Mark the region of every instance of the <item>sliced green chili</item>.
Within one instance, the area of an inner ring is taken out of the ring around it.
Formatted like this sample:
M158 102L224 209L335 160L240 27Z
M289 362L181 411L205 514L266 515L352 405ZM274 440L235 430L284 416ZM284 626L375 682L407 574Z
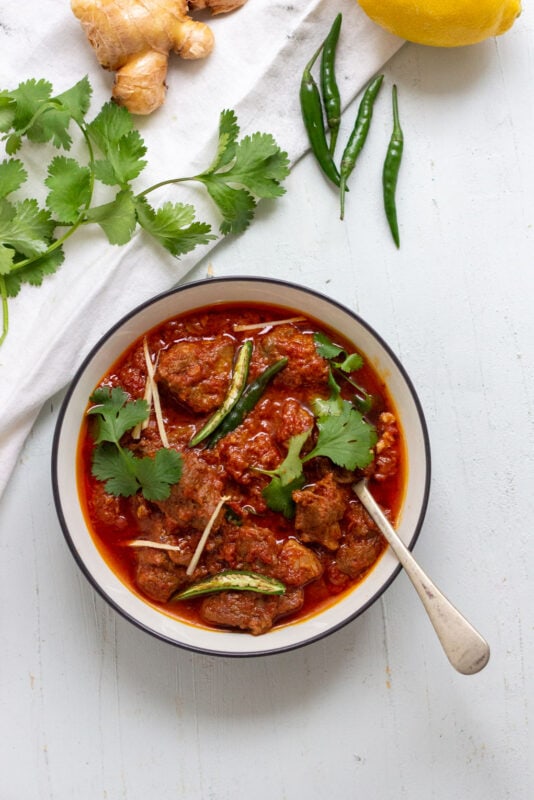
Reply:
M321 58L321 85L322 99L328 127L330 131L330 138L329 151L333 157L341 119L341 101L335 73L335 62L336 50L342 22L342 16L340 12L335 19L331 29L324 42Z
M357 159L365 143L371 123L374 103L383 81L384 75L379 75L369 83L365 91L359 106L354 126L343 153L340 166L340 218L344 219L344 203L347 180L354 168Z
M394 84L392 91L393 117L393 128L386 155L383 168L383 196L385 212L396 247L400 247L400 241L397 216L396 199L396 187L403 151L404 139L399 119L397 93L397 88Z
M191 439L189 443L190 447L197 445L209 436L219 425L235 405L242 393L246 384L253 345L251 340L246 340L240 347L238 351L228 391L224 400L220 407Z
M204 595L224 591L251 591L262 594L271 595L281 595L285 593L285 586L281 581L255 572L235 570L227 570L201 580L193 584L186 589L172 596L171 601L192 599Z
M239 426L243 421L245 417L254 407L264 392L267 386L274 376L286 366L288 362L288 358L284 357L268 367L254 380L246 387L234 406L211 436L208 445L211 448L218 441Z
M325 131L321 96L316 82L311 73L312 68L323 47L322 43L306 66L303 73L300 86L300 101L302 116L313 154L326 177L339 187L340 179L339 173L329 149Z

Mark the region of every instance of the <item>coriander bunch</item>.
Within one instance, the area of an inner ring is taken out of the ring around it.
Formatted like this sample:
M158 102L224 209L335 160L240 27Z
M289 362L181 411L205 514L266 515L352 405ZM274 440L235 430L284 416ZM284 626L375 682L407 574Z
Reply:
M147 199L151 192L166 185L195 180L204 185L223 218L218 231L223 235L243 232L252 221L258 199L278 197L285 192L282 183L289 173L289 160L270 134L255 133L238 141L239 129L235 112L226 109L220 114L217 152L210 166L203 172L193 176L168 178L138 192L132 186L146 165L146 146L128 110L107 102L92 121L87 120L92 91L88 78L84 77L66 92L53 96L53 86L45 79L24 81L14 91L0 90L0 138L4 141L7 158L0 162L0 299L2 310L1 345L9 331L9 298L15 297L25 282L39 287L46 275L54 273L64 261L64 243L81 225L98 224L112 245L122 245L130 241L138 225L177 258L216 238L209 223L197 220L194 207L190 204L166 202L156 209ZM60 151L69 151L76 133L85 145L86 163L64 154L56 154L48 164L44 181L46 194L44 206L32 197L20 197L20 189L30 176L19 154L25 141L50 145ZM96 181L110 188L113 198L104 204L92 205Z

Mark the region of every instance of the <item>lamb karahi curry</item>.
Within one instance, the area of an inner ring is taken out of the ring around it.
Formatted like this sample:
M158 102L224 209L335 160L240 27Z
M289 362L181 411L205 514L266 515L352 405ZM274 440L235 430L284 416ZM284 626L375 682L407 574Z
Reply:
M79 487L92 535L109 565L132 590L165 613L196 625L262 634L274 627L316 613L359 583L381 556L386 543L350 487L365 474L373 494L394 523L399 510L404 482L403 445L395 413L384 384L354 346L312 320L276 307L232 304L200 310L169 320L135 342L102 379L90 398L79 447Z

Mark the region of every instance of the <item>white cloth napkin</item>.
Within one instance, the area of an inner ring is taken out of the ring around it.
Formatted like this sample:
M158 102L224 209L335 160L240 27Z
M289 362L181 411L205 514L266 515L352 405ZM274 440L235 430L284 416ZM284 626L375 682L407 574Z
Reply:
M271 132L293 163L308 149L300 114L297 88L304 65L328 31L337 12L343 12L343 25L336 66L347 104L403 43L379 28L364 15L355 0L293 0L274 4L271 0L248 0L247 4L232 14L205 19L214 32L216 44L213 53L204 61L186 62L171 54L167 98L163 107L149 117L136 117L136 123L147 143L149 164L136 183L140 189L164 178L192 174L210 164L221 109L235 109L242 135L256 131ZM0 351L0 492L4 489L25 440L43 403L71 379L79 363L101 335L121 316L146 299L175 285L209 251L209 247L198 248L178 261L139 232L126 247L110 246L97 227L76 232L66 246L66 260L55 275L47 277L40 288L24 286L18 297L10 302L10 331ZM0 11L0 89L12 89L28 78L47 78L58 94L87 74L94 90L91 118L109 97L113 77L100 68L67 0L27 0L23 13L18 2L7 0ZM158 206L164 199L195 204L199 219L211 221L215 232L219 225L213 208L200 190L168 188L153 200ZM29 170L38 172L41 164L50 160L53 153L36 146L30 153ZM43 200L43 176L22 187Z

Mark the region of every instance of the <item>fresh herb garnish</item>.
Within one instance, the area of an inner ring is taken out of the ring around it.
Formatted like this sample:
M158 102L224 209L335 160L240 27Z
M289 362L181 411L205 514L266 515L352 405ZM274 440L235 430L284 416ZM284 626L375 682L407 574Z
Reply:
M271 476L271 482L263 491L263 495L270 509L283 513L286 518L292 518L294 512L293 491L302 487L306 481L303 471L304 464L313 458L320 456L328 457L334 464L349 470L362 469L369 465L374 457L373 448L377 440L376 431L349 402L340 399L340 402L332 403L317 420L318 435L315 446L304 457L299 454L310 434L309 430L290 438L286 457L276 470L257 470Z
M329 362L330 370L329 383L332 394L339 403L340 388L335 379L334 372L353 387L356 393L353 403L361 413L367 414L373 405L373 397L362 387L349 377L349 374L358 370L363 366L364 362L360 354L356 353L348 354L343 348L333 343L323 332L315 332L314 337L316 349L319 354ZM331 403L331 399L325 402Z
M106 491L112 495L129 497L141 490L146 500L163 500L169 497L171 486L179 481L182 471L182 456L172 449L160 448L154 456L136 457L132 451L121 446L120 441L124 434L145 420L149 412L148 403L143 399L129 400L127 394L120 388L99 388L91 395L90 402L94 404L87 413L96 417L95 444L92 463L92 473L97 479L105 482Z
M235 112L226 109L220 114L217 154L207 170L191 177L166 179L136 193L132 185L146 165L146 146L128 110L109 101L91 122L86 120L92 92L89 80L85 77L65 92L53 97L53 87L48 81L31 79L21 83L14 91L0 90L0 133L9 157L0 163L0 296L3 320L0 345L8 333L8 299L17 295L23 283L40 286L45 276L56 271L64 260L63 244L80 226L95 223L101 227L111 244L122 245L131 240L138 225L177 258L216 238L209 223L196 220L195 209L189 204L166 202L156 209L146 199L150 193L166 185L194 181L203 183L223 218L219 230L222 235L244 232L252 220L258 199L279 197L285 190L281 184L289 173L288 158L269 134L255 133L238 141L239 129ZM58 154L48 164L44 183L48 191L43 208L35 198L8 200L28 179L28 171L17 155L25 139L38 144L46 143L68 151L73 143L71 128L78 128L86 153L86 163ZM92 206L96 181L112 189L109 201Z

